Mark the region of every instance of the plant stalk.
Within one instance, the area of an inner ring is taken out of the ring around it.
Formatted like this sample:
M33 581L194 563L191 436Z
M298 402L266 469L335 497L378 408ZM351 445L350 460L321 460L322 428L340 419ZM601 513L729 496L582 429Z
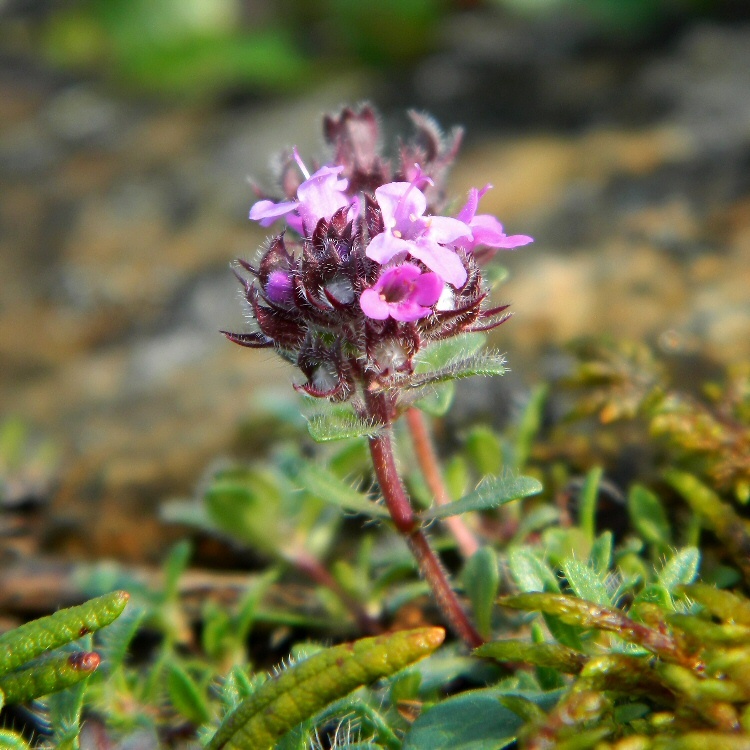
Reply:
M375 473L387 507L398 531L402 534L417 562L421 573L430 587L440 609L454 632L471 648L476 648L484 642L468 617L449 581L447 574L438 556L431 546L412 507L397 469L392 445L391 430L393 404L387 401L385 396L368 394L368 405L371 415L384 427L378 434L369 438L369 445Z
M422 412L414 406L406 411L406 419L412 439L416 457L423 475L437 505L444 505L452 501L449 494L443 478L434 444L426 421ZM460 516L450 516L442 521L454 537L464 559L469 559L479 548L479 542Z

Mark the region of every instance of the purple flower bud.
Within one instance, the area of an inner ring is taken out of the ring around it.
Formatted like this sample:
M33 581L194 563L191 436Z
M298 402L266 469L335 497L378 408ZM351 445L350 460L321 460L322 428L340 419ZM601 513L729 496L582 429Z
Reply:
M264 290L267 297L271 302L281 305L289 305L293 300L293 281L290 273L279 270L275 270L270 273Z
M436 273L422 273L420 268L412 264L403 264L384 271L374 286L363 291L360 297L360 306L366 315L377 320L384 320L390 317L398 321L411 322L432 314L430 306L434 305L440 297L444 284Z

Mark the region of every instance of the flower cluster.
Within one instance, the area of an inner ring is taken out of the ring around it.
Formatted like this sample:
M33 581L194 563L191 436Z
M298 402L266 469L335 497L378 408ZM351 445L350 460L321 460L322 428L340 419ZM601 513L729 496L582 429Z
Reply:
M378 151L379 131L374 110L366 106L357 111L348 108L324 121L324 134L333 151L333 161L310 173L295 148L285 162L280 178L286 201L264 197L252 206L249 217L265 227L283 219L287 228L270 239L257 264L237 261L251 278L238 274L256 327L249 333L224 333L230 340L248 347L273 347L300 368L307 380L297 387L313 396L345 401L361 388L364 392L397 387L413 373L415 356L426 344L466 331L488 330L507 319L506 306L486 307L487 292L478 263L501 249L515 248L533 241L525 235L507 236L495 216L477 213L478 202L491 186L471 190L466 204L455 217L439 215L444 203L443 180L460 144L460 130L445 139L430 118L412 113L417 136L413 143L401 145L399 162L393 167Z

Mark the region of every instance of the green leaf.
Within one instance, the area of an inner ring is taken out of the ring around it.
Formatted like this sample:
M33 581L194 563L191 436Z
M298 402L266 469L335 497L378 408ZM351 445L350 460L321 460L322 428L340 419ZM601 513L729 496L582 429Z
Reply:
M234 666L230 671L222 683L220 696L223 705L227 712L234 710L241 702L250 697L259 684L265 681L265 675L258 675L256 681L251 681L244 667Z
M500 750L512 744L524 722L518 715L501 704L500 699L510 694L528 700L547 711L554 706L562 694L562 690L548 693L517 691L507 691L495 688L477 690L467 691L439 703L419 716L404 739L403 750Z
M671 636L633 620L620 610L586 601L573 596L533 592L502 598L499 603L503 606L530 611L539 611L559 618L563 623L585 629L596 629L617 634L624 640L640 645L667 660L675 660L677 648Z
M497 353L483 353L466 358L458 359L441 368L421 373L416 372L405 383L406 387L413 389L475 376L479 375L484 376L503 375L507 371L505 357Z
M282 531L279 516L279 509L281 502L280 490L273 476L254 467L227 472L217 477L205 491L204 500L210 519L221 531L246 544L252 545L266 554L274 555L282 543Z
M704 607L710 613L725 622L733 622L750 627L750 601L728 591L724 591L703 583L696 583L684 587L683 592Z
M0 729L0 747L4 750L30 750L28 743L19 735L12 731L5 729Z
M310 436L317 442L326 442L345 439L375 435L381 429L376 423L361 419L349 410L335 410L330 412L319 412L307 418L307 425Z
M601 576L605 576L608 572L612 563L613 535L611 531L605 531L597 537L592 546L589 558L589 566Z
M431 653L442 643L445 633L441 628L421 628L362 640L326 649L291 667L265 683L226 717L208 745L208 750L270 750L280 737L302 721L314 715L331 702L346 695L356 688L396 672Z
M584 600L605 606L612 606L612 601L605 584L598 573L584 563L573 559L568 559L563 562L562 570L575 594Z
M78 651L71 654L50 657L16 671L8 673L0 677L0 691L4 694L6 703L20 703L63 690L89 677L101 662L98 654Z
M645 487L637 484L630 488L627 501L629 514L631 522L645 542L656 545L661 548L668 546L671 542L671 531L669 521L665 510L659 498Z
M603 473L602 467L594 467L588 473L581 490L579 502L579 524L589 542L593 542L595 536L596 520L596 504L598 495L599 487Z
M171 548L163 565L164 573L163 595L165 600L170 601L176 600L178 596L179 580L186 570L189 564L190 558L192 554L192 545L189 541L184 540L177 543Z
M484 282L489 290L492 290L504 282L509 277L509 270L504 266L495 262L491 262L485 265L484 265L482 274Z
M578 674L589 659L585 655L565 646L551 643L532 643L516 640L503 640L485 644L473 651L474 655L485 658L489 658L502 662L521 662L559 670L567 674Z
M658 582L670 592L674 591L677 586L691 584L694 580L697 574L700 561L700 553L698 549L694 547L688 547L676 552L666 563L658 575Z
M673 469L669 469L664 472L665 479L687 502L694 511L709 526L724 545L747 580L750 580L750 557L747 552L750 547L750 527L745 519L738 515L730 504L723 502L719 495L691 474Z
M501 477L486 477L475 490L457 501L443 505L435 506L419 515L425 521L444 518L472 511L488 510L518 499L539 493L543 488L540 482L534 478L526 476L516 477L508 475Z
M323 466L310 463L306 463L301 468L297 477L299 481L309 492L322 500L349 511L360 513L373 518L390 519L390 514L386 508L370 500L364 495L353 488Z
M427 394L416 401L414 405L421 410L433 417L442 417L448 412L453 402L455 394L455 384L452 382L445 382L434 386Z
M502 447L499 436L489 426L479 425L471 429L465 440L466 452L476 468L479 475L483 476L499 474L502 469L503 459Z
M462 573L462 579L464 587L470 599L478 631L483 637L488 638L491 632L491 616L499 585L499 570L497 557L495 552L489 545L480 548L467 562Z
M198 726L209 722L211 717L207 702L198 686L188 673L175 663L168 666L166 685L170 700L172 704L178 712L192 723Z
M512 548L508 555L508 564L513 578L519 588L523 592L559 591L559 584L553 570L542 560L538 556L536 552L527 547Z
M129 599L129 593L122 591L117 591L91 600L81 605L61 610L52 615L35 620L5 633L0 636L0 674L6 673L47 652L106 626L115 621L123 611Z
M515 468L520 471L527 463L533 442L542 424L545 405L549 394L549 387L544 384L534 388L531 393L518 425L514 445Z
M527 547L519 547L511 550L508 557L510 571L519 588L525 592L541 592L546 591L559 592L560 588L556 574L544 560L540 559L534 551ZM574 649L580 649L581 645L578 630L575 626L563 622L553 615L543 612L543 618L550 632L554 638L564 645Z
M146 614L146 609L142 607L130 607L113 623L101 631L97 638L97 644L102 660L103 671L109 674L122 667L127 653L128 648Z
M87 682L81 681L75 685L59 692L50 695L47 702L50 723L52 727L54 744L56 748L71 748L71 750L78 750L79 744L78 739L81 728L81 716Z
M479 352L486 343L487 337L484 333L465 333L460 335L447 338L429 345L420 351L415 367L415 373L424 373L438 369L458 360L467 358Z

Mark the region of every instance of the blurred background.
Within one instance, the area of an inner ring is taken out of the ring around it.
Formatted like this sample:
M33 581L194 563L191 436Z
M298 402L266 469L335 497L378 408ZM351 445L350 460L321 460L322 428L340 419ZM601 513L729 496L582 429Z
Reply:
M444 128L465 126L465 146L451 180L459 200L469 187L493 183L482 209L499 216L509 233L533 234L536 243L506 257L511 276L498 295L513 304L515 316L493 339L508 356L513 372L497 383L479 380L460 390L459 414L485 413L500 421L517 395L564 367L563 345L575 336L604 333L648 342L673 361L687 384L750 354L750 5L744 0L205 0L0 0L0 608L45 609L60 583L52 571L69 561L107 557L131 563L153 563L179 532L158 521L159 503L191 492L207 466L223 455L250 453L272 428L262 417L263 407L295 408L290 371L271 354L232 347L217 331L244 325L230 260L252 256L267 233L246 219L253 196L249 176L270 187L270 165L277 151L296 144L306 159L325 157L319 117L345 104L370 101L380 109L387 143L408 130L407 108L431 112Z

